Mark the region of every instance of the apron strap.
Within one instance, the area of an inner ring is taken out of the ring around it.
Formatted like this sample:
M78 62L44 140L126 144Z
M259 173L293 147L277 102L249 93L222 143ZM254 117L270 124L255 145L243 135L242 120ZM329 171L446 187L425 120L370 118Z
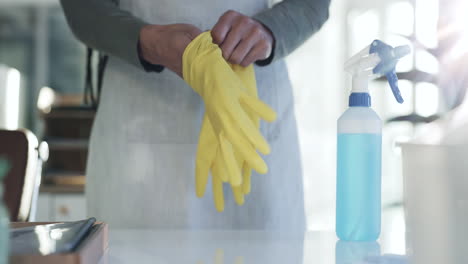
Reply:
M97 74L97 90L95 94L95 91L93 81L94 72L93 65L93 55L94 51L91 47L87 47L87 54L85 76L85 81L84 96L83 100L85 105L89 105L92 109L97 110L101 93L103 82L104 75L108 60L108 55L96 51L98 55ZM111 0L111 2L117 6L121 5L120 4L120 0Z
M93 59L94 49L87 47L87 51L86 70L85 77L84 102L85 104L96 110L98 106L102 88L103 80L104 75L108 60L108 55L97 52L98 56L97 71L97 89L94 88L95 86L93 81L94 79L95 70L93 68Z

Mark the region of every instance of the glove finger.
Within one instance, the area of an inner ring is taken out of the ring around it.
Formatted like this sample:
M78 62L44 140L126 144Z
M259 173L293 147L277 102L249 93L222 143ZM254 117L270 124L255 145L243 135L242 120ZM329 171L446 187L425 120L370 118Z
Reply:
M252 171L250 167L247 163L244 162L243 169L243 175L242 190L245 195L250 193L251 191L251 177Z
M234 128L225 131L226 138L227 138L234 148L234 149L251 167L261 174L265 174L268 170L266 163L263 160L261 156L257 153L253 147L244 137L240 136L234 130Z
M224 210L224 196L222 183L221 179L217 174L219 168L216 164L213 168L212 179L212 185L213 197L215 205L216 210L219 212L223 212Z
M246 112L242 108L240 104L233 104L232 106L228 106L230 110L227 113L227 119L225 116L223 119L224 130L232 130L244 137L253 145L255 149L258 149L261 153L266 154L270 154L270 147L268 143L257 128L256 128L254 123L250 119ZM235 131L233 127L238 127L239 129Z
M239 65L235 64L232 64L231 66L233 70L245 86L245 92L250 96L254 98L258 98L254 68L252 65L247 67L243 67ZM245 107L244 110L255 125L256 128L259 128L260 123L260 119L257 114L248 107Z
M244 194L242 190L242 186L232 186L231 184L231 186L233 193L236 204L241 205L243 205L245 201L244 198Z
M244 194L245 195L249 194L251 190L251 177L252 169L242 158L237 152L236 154L236 159L239 165L239 166L242 170L242 191Z
M203 197L205 193L209 175L209 171L211 167L216 156L217 148L216 138L212 127L210 122L206 115L205 115L203 119L201 130L200 129L199 142L197 148L196 160L195 177L195 181L196 195L199 197Z
M245 92L249 95L255 98L258 98L254 68L252 65L245 67L235 64L230 64L233 70L239 78L244 84L246 89ZM238 153L236 153L236 157L238 164L242 164L242 192L246 195L250 193L251 189L251 178L252 168L244 161L242 159ZM260 117L247 107L244 109L249 117L255 125L256 128L259 128L260 124Z
M229 180L229 176L226 169L225 162L223 159L223 156L221 152L221 149L219 148L215 158L215 162L214 162L216 166L214 166L213 165L212 174L213 178L215 175L213 175L215 173L218 178L219 177L223 182L228 182ZM216 173L214 172L214 168L216 167Z
M242 106L247 109L248 109L259 116L259 117L268 122L272 122L276 120L277 116L276 117L276 112L269 106L265 103L259 99L248 95L248 94L244 93L241 97Z
M234 264L243 264L245 263L244 258L243 256L237 256L235 259Z
M222 155L226 168L230 183L235 186L239 186L242 183L241 172L233 152L233 149L231 145L225 138L222 133L219 138L221 149Z
M258 94L256 84L256 80L255 76L254 67L251 65L247 67L243 67L239 65L235 64L231 64L231 67L236 74L242 82L244 85L246 94L254 98L258 98ZM245 107L244 109L249 117L254 123L257 128L258 128L260 123L259 124L260 119L257 114L248 107Z
M216 264L220 263L218 264L223 264L224 262L224 252L223 250L218 248L215 253L215 262Z

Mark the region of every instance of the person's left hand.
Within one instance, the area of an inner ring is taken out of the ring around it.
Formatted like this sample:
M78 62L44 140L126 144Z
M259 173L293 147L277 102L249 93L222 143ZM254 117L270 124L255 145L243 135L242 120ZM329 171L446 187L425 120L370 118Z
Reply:
M259 22L238 12L230 10L223 14L211 31L212 38L214 43L219 45L222 51L223 57L229 62L233 64L238 64L245 67L258 60L262 60L267 58L271 55L274 38L270 30Z

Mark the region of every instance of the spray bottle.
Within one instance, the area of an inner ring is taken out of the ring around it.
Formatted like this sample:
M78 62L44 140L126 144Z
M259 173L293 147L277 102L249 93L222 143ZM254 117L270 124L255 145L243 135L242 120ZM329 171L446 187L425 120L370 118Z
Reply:
M337 123L338 134L337 141L337 186L336 209L336 233L340 239L348 241L373 241L379 238L381 227L381 155L382 133L382 122L380 118L371 108L371 97L368 90L368 81L384 75L386 76L395 98L399 103L403 103L403 99L398 88L398 81L395 69L397 61L410 52L409 46L392 47L376 39L372 44L364 49L345 63L345 70L352 75L352 89L349 99L349 108L342 114Z

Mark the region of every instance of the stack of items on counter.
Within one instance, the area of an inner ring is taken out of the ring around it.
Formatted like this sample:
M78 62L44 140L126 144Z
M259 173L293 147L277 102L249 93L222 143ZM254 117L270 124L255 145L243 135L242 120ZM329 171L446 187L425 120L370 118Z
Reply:
M230 183L236 203L240 205L244 204L244 196L250 192L250 177L252 168L262 174L267 173L268 167L257 151L265 155L270 153L270 146L259 131L260 118L270 122L276 120L276 112L258 98L254 69L252 65L246 68L226 62L222 56L222 51L217 45L213 44L210 32L204 32L189 44L183 54L183 78L202 98L205 105L205 112L199 138L196 160L196 193L198 197L203 197L207 186L210 171L212 176L212 186L216 210L223 212L224 204L223 183Z

